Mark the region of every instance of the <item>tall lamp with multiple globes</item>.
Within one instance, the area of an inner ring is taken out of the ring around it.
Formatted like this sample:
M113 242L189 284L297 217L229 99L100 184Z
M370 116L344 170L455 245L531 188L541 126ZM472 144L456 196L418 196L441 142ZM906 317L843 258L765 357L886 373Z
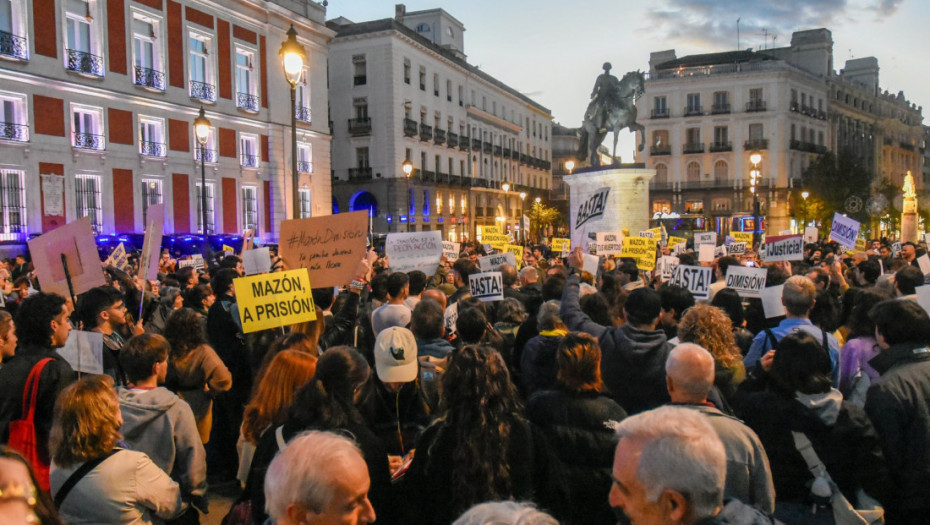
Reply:
M300 82L303 71L303 65L306 58L306 50L297 40L297 33L292 24L287 32L287 39L282 43L279 53L282 63L286 79L290 85L291 107L291 117L292 177L293 219L300 219L299 200L299 174L297 166L296 110L296 85Z
M760 227L759 223L760 219L760 205L757 188L758 184L761 183L761 172L759 165L762 159L762 155L757 150L750 154L750 160L752 167L750 172L751 180L751 184L750 189L753 196L753 247L757 247L759 243Z
M196 137L200 145L201 175L201 209L202 231L204 238L204 246L207 246L208 225L207 218L205 170L206 155L205 154L205 146L208 140L211 122L206 118L204 108L201 106L198 117L195 118L193 124Z

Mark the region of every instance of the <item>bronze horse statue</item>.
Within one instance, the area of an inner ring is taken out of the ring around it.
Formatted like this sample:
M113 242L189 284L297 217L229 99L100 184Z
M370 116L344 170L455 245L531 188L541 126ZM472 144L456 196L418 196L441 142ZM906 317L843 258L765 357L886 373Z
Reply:
M635 100L644 93L645 74L640 71L627 72L620 81L609 74L610 64L605 62L604 67L605 72L598 77L590 103L586 111L583 123L578 133L580 141L578 156L582 162L591 154L591 166L600 166L600 159L597 150L609 131L613 133L613 157L615 157L619 131L627 127L632 132L640 131L644 135L644 126L636 122L637 114ZM638 152L643 150L645 139L643 135L638 146Z

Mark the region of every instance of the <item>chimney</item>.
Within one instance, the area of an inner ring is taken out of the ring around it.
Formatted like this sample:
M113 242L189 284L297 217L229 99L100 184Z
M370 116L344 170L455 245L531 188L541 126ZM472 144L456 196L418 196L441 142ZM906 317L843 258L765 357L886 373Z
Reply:
M402 23L404 19L406 11L406 8L404 4L395 4L395 20Z

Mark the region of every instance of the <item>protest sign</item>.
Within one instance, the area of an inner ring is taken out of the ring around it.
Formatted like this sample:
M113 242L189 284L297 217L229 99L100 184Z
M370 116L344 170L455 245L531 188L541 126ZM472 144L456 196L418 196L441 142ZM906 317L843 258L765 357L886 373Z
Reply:
M496 233L483 235L482 241L488 246L496 250L503 250L511 241L508 235Z
M203 257L201 254L194 254L186 259L182 259L178 261L178 268L188 267L192 267L195 269L201 269L205 268L205 265Z
M486 302L503 300L503 293L502 274L498 271L493 271L469 275L469 286L472 297L477 298L482 301Z
M731 235L736 243L745 243L750 246L753 242L753 232L731 232L730 236Z
M458 258L460 253L460 243L447 241L442 242L443 249L442 253L445 257L447 261L452 262L456 261Z
M836 212L834 215L830 238L835 241L848 247L852 247L856 245L856 240L858 236L860 228L860 222Z
M745 253L747 244L744 242L734 242L727 246L726 249L728 255L740 255Z
M224 244L222 244L222 251L225 253L230 253L234 254L235 253L235 249L231 246Z
M458 314L458 301L450 305L448 305L444 312L444 319L443 321L447 336L456 333L456 325Z
M667 244L670 247L676 247L680 244L686 244L688 239L680 237L669 236Z
M804 243L816 243L819 238L819 230L817 227L809 226L804 228Z
M302 268L294 270L244 277L233 280L243 333L246 333L316 320L316 314L311 291L311 283L307 269Z
M639 236L642 237L653 239L657 238L656 237L654 232L650 230L644 230L639 232Z
M710 245L715 246L717 242L717 236L716 232L704 232L700 233L694 233L694 241L695 247L706 244Z
M675 255L679 255L685 253L687 249L686 245L687 244L683 242L673 245L672 249L672 253Z
M857 238L855 247L856 251L865 251L866 249L866 241L865 239L860 237L861 238Z
M389 259L392 271L408 272L414 270L423 271L428 277L434 274L439 263L443 251L442 238L442 232L438 230L431 231L391 233L387 235L385 243L385 254Z
M675 268L669 280L670 284L681 286L689 290L696 299L705 299L709 297L710 286L713 282L713 268L700 266L684 265L679 264Z
M263 273L267 273L271 271L271 264L270 251L268 247L247 250L242 253L242 259L244 270L246 275L253 275Z
M486 235L503 234L500 228L496 226L483 226L481 229L482 235Z
M131 266L128 260L128 256L125 249L124 243L121 242L111 253L106 263L115 267L127 273L131 270Z
M786 315L786 311L782 302L783 284L778 286L763 288L760 292L765 318L769 319Z
M713 262L715 257L715 251L716 247L711 244L698 244L699 257L698 258L699 262Z
M158 204L147 207L146 216L145 232L138 274L140 276L147 280L153 280L157 279L158 267L158 263L161 251L161 245L164 228L164 204Z
M322 288L346 284L352 279L356 266L366 255L366 239L368 232L368 212L363 210L326 216L282 221L281 227L279 253L288 268L307 268L314 285Z
M924 254L916 259L917 262L921 271L925 276L930 275L930 256Z
M59 294L63 297L71 297L62 260L63 254L67 262L68 272L71 278L74 294L78 295L98 286L105 285L106 281L97 251L90 218L86 216L84 218L74 221L28 241L28 248L43 292ZM157 257L155 259L157 272Z
M760 297L761 290L764 289L767 277L767 269L763 268L752 268L739 265L729 265L725 276L726 282L726 287L734 289L743 297Z
M596 254L601 255L613 256L622 254L622 242L623 236L621 232L599 232L595 234L596 236Z
M523 246L518 245L508 244L503 250L513 254L518 266L523 264L523 254L524 250Z
M600 263L600 259L599 256L585 253L583 253L583 271L589 272L592 276L596 276L597 274Z
M714 252L714 258L726 256L727 254L727 247L722 245L720 246L715 247Z
M624 257L635 259L639 270L650 271L655 268L656 254L655 243L653 239L638 237L624 237L622 241L623 248L622 253Z
M930 285L925 285L916 287L917 303L930 315Z
M552 241L552 251L556 253L568 253L571 248L571 240L567 238L554 238Z
M509 264L516 267L516 262L514 254L509 252L480 257L478 258L479 267L482 272L489 272L498 270L501 264Z
M668 280L671 276L679 263L679 258L672 256L662 256L657 262L657 268L659 271L660 275L663 280Z
M893 242L891 248L892 258L896 258L900 254L902 250L902 246L901 242Z
M799 260L803 259L803 252L804 244L802 235L787 235L785 236L775 236L766 238L764 258L766 262L786 261Z
M104 374L103 357L103 334L99 332L72 330L69 334L64 347L57 349L57 353L70 364L73 369L78 372L93 374Z
M927 243L929 247L930 245L930 232L924 234L924 241L926 245Z
M654 227L656 228L651 228L645 231L652 232L652 238L656 239L657 241L661 239L662 237L662 228L660 227Z

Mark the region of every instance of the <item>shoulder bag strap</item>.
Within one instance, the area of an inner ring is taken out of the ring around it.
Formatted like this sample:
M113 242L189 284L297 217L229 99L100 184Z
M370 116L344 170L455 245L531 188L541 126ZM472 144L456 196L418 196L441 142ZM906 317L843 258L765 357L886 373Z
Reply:
M766 336L763 342L763 355L768 350L774 348L778 345L778 340L773 333L770 328L766 327L764 329ZM766 344L769 340L770 338L772 342L772 347L767 349Z
M822 477L826 479L830 479L828 472L814 449L809 439L804 433L800 432L792 431L795 446L806 462L809 469L815 476Z
M826 330L822 329L821 328L822 334L822 346L825 352L827 352L829 358L830 350L828 342L828 336ZM832 363L832 358L831 361Z
M121 449L114 449L95 459L87 461L72 473L55 495L54 499L55 507L60 508L64 500L77 483L91 471L107 459L119 451Z
M283 424L275 429L275 436L279 451L283 451L287 445L286 441L283 435Z
M21 418L25 420L33 420L37 402L38 386L41 374L47 364L53 360L53 358L44 358L37 362L31 370L24 389Z

